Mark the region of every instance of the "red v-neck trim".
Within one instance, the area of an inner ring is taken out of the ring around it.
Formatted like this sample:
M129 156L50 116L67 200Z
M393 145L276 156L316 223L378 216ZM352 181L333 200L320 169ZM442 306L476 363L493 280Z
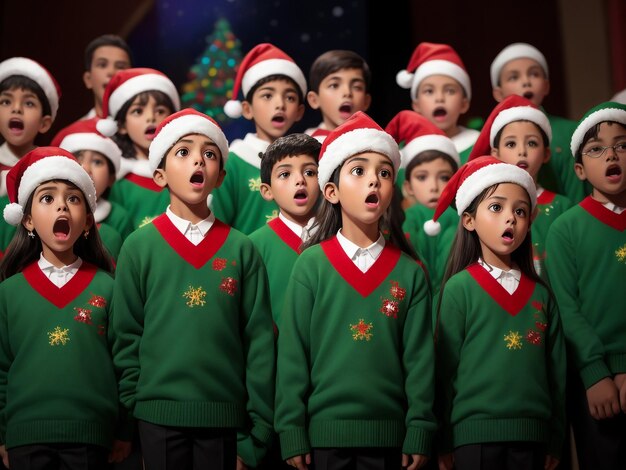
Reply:
M608 209L590 196L588 196L580 202L579 205L590 214L601 222L619 231L623 231L626 230L626 211L618 214Z
M196 246L190 241L179 231L166 214L162 214L151 222L175 252L188 263L198 269L205 265L208 260L212 258L223 245L230 231L230 227L217 219L215 221L202 241Z
M352 286L362 297L367 297L383 282L395 267L401 255L400 250L396 247L387 242L381 254L369 270L363 273L347 255L341 246L336 236L321 243L321 246L328 259L331 264L346 282Z
M129 181L139 186L154 192L159 192L163 190L163 188L157 185L152 178L138 175L133 173L129 173L124 177Z
M299 254L301 253L301 248L302 242L301 238L296 235L279 217L277 217L268 222L268 226L276 233L278 237L292 249Z
M557 194L553 192L545 189L544 189L542 193L537 197L537 204L542 205L548 204L552 202Z
M483 267L477 263L475 263L466 268L469 273L484 290L505 310L512 316L515 316L523 309L530 299L535 289L535 282L522 273L518 288L511 294Z
M22 272L29 285L44 298L61 310L65 307L86 289L93 279L97 271L97 267L89 263L83 261L79 269L73 277L62 287L57 287L43 272L39 267L37 260L25 268Z

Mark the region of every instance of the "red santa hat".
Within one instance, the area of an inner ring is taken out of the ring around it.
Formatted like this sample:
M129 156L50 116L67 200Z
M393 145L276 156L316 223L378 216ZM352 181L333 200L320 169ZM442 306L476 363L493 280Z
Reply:
M493 61L490 68L490 72L492 87L495 88L499 86L499 79L502 68L510 61L522 58L528 58L536 61L541 65L547 77L548 75L548 66L544 55L536 48L529 44L520 42L511 44L504 48L496 57Z
M334 130L325 138L320 151L318 174L319 187L323 189L326 183L328 183L334 170L350 157L365 152L376 152L387 156L391 161L394 167L394 180L400 167L401 159L399 148L393 137L386 132L370 117L362 111L358 111Z
M192 134L198 134L206 136L216 144L220 150L223 164L225 165L228 157L228 142L225 136L217 122L207 115L190 108L186 108L169 116L159 124L149 148L149 159L150 167L153 172L157 169L161 161L172 146L184 136Z
M486 189L496 184L505 183L516 183L525 189L529 195L532 209L536 207L536 187L534 181L528 172L514 165L503 162L491 156L481 156L465 164L454 174L445 187L440 197L432 220L424 222L424 232L431 236L437 235L441 228L438 219L449 206L454 203L460 217L468 207L474 199Z
M15 57L6 60L0 63L0 82L11 76L23 76L32 80L40 86L44 93L50 105L52 121L54 121L58 111L61 94L61 90L59 85L50 72L41 65L32 59L21 57Z
M435 150L448 155L460 166L460 158L454 144L450 138L442 131L423 116L413 111L405 110L399 112L389 123L385 129L398 143L404 142L406 144L400 150L402 160L401 163L401 168L406 168L414 157L422 152L430 150Z
M96 193L93 181L71 153L61 148L55 147L38 147L25 155L11 168L7 175L6 182L7 193L10 203L5 206L3 214L6 222L15 226L20 224L24 216L23 209L27 203L30 196L41 183L52 180L66 180L76 185L84 195L92 213L96 211Z
M458 81L463 88L468 99L471 99L471 84L469 76L462 61L454 49L450 45L424 42L416 47L405 70L401 70L396 76L396 81L400 87L410 89L411 99L415 101L417 94L417 90L421 81L429 76L436 75L443 75L451 77Z
M224 109L225 114L232 118L237 118L241 116L242 112L241 102L237 98L241 89L244 98L257 82L266 77L273 75L283 75L292 79L298 86L302 92L303 96L307 93L307 84L304 74L291 57L283 51L270 43L262 43L253 48L243 59L237 72L232 92L232 98L225 104Z
M616 122L621 124L626 127L626 105L616 102L611 101L602 103L590 109L583 117L572 135L570 147L572 156L575 157L581 146L586 133L597 125L603 122Z
M58 146L72 153L74 153L84 150L96 151L102 154L111 161L115 169L116 174L119 171L122 154L120 149L114 141L99 131L97 124L101 119L96 117L90 119L77 121L61 130L51 141L51 146Z
M117 130L117 125L114 118L127 101L141 93L149 91L160 91L167 95L171 100L177 112L180 108L180 99L176 87L170 79L164 74L157 70L149 68L131 68L118 71L111 79L107 85L103 97L102 111L104 119L98 123L98 128L101 133L105 135L113 135Z
M513 122L520 121L529 121L537 125L547 136L549 141L551 141L552 135L551 126L545 113L542 111L529 100L521 96L515 95L510 95L495 106L485 123L473 147L468 160L471 160L480 156L490 154L494 144L495 138L500 131L507 125Z

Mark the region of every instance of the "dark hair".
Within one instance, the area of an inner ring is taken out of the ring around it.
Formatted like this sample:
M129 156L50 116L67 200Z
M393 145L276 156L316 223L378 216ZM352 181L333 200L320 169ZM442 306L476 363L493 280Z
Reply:
M321 82L329 75L338 71L346 69L361 69L365 83L365 92L369 92L371 80L371 72L368 63L359 55L352 51L346 50L332 50L324 53L315 59L311 67L309 74L309 86L311 91L318 93Z
M267 147L267 151L258 155L261 159L260 173L262 183L271 184L271 174L273 169L276 164L286 158L301 155L306 155L311 157L317 162L319 158L321 143L316 139L304 133L293 133L279 138Z
M0 282L22 271L29 265L38 259L42 250L42 244L38 235L33 238L29 237L26 229L20 222L0 264ZM94 221L94 226L90 229L87 237L79 236L74 245L73 252L83 260L90 263L107 272L112 273L113 269L110 256L103 245ZM24 214L27 215L31 213L34 191L30 196L24 208ZM62 182L78 189L73 183L65 180L49 180L55 182ZM85 202L87 214L92 214L89 205Z
M529 122L535 125L535 126L540 133L544 146L544 147L548 148L550 144L548 136L545 132L539 125L532 121L523 119L520 119L515 121L508 123L500 129L494 138L494 147L498 148L502 135L502 134L507 125L513 122Z
M245 101L252 103L254 93L258 88L267 83L274 81L284 81L288 82L294 86L296 90L299 99L299 103L302 104L304 99L303 92L298 84L290 77L286 75L280 74L273 74L265 77L256 82L254 85L245 96Z
M34 80L22 75L12 75L0 82L0 93L9 90L19 89L32 92L36 95L40 102L42 107L42 116L50 116L52 115L50 103L42 88Z
M175 107L170 97L163 92L156 90L148 90L140 93L127 100L117 113L115 117L119 127L123 126L126 122L126 115L136 99L139 99L138 105L145 106L148 102L150 97L154 98L157 105L162 105L168 107L172 113L175 111ZM121 151L124 158L136 159L136 150L133 143L128 134L122 134L118 131L115 135L110 138L117 144Z
M132 53L128 45L124 39L117 35L111 34L104 34L92 40L87 46L85 50L84 60L86 71L90 70L95 50L104 46L111 46L116 47L125 51L131 64L133 63Z
M72 152L72 153L77 159L81 156L82 152L86 150L90 150L99 154L104 158L107 164L108 172L109 176L115 176L116 174L115 168L113 163L106 155L99 151L86 148L78 151ZM99 195L97 199L108 199L110 192L111 187L107 187L103 194Z
M450 165L454 174L458 169L458 165L457 161L453 159L449 154L444 153L437 150L426 150L413 157L405 169L405 177L406 181L410 181L411 173L414 168L422 164L430 162L438 159L442 159Z
M582 151L585 144L591 139L597 139L602 124L605 123L611 126L614 124L621 126L626 131L626 125L615 121L602 121L591 128L586 132L583 138L581 143L575 153L575 163L582 164Z

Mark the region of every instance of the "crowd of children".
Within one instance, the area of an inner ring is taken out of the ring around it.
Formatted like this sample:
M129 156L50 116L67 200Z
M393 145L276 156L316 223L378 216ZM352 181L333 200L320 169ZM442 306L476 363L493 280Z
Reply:
M480 132L459 125L472 100L470 78L458 53L447 44L419 43L396 83L410 90L411 105L382 127L369 116L371 70L364 59L352 51L332 49L313 62L308 80L291 56L268 42L253 47L240 63L225 114L252 120L256 131L229 143L218 123L202 112L181 108L177 86L159 70L133 67L132 52L120 37L105 34L86 47L84 83L93 93L94 107L85 117L61 130L46 146L36 147L35 138L49 130L59 110L61 90L50 72L33 59L15 57L0 62L0 205L4 208L0 229L0 457L10 469L315 469L554 469L572 453L580 469L620 469L626 461L626 311L618 296L626 275L626 106L613 101L596 105L577 123L547 114L541 105L551 86L544 54L528 43L510 44L495 57L490 68L494 107ZM305 113L305 104L321 113L321 124L302 133L289 133ZM571 427L576 447L568 446Z

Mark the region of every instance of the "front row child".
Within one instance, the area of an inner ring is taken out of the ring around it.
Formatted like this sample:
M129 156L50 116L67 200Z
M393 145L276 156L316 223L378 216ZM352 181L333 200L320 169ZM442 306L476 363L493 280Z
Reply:
M16 469L107 469L107 460L118 462L128 455L131 444L113 440L118 416L117 384L107 338L111 338L108 326L113 286L110 261L93 226L96 201L94 183L70 153L57 147L40 147L25 155L7 174L7 189L11 203L4 208L6 222L19 227L0 266L0 407L3 417L0 429L0 450L5 466Z
M461 220L452 248L440 298L438 325L436 334L439 396L441 396L440 417L442 422L440 468L473 469L554 469L557 465L564 439L565 348L558 311L549 289L534 271L529 234L532 214L536 204L535 182L525 170L484 155L463 165L448 184L435 212L435 220L453 202Z
M158 128L150 148L149 159L156 184L169 189L170 203L166 212L127 237L119 256L114 294L114 315L111 323L114 332L113 357L120 376L120 401L137 418L145 469L188 468L233 469L237 463L255 466L272 435L275 350L267 287L267 275L261 258L248 238L215 218L207 206L207 196L220 185L225 175L224 164L228 154L228 143L217 123L207 116L190 108L167 117ZM238 446L237 430L244 431Z
M299 469L305 469L312 464L315 469L363 469L418 468L426 462L436 425L432 410L434 393L434 350L430 322L431 301L426 276L398 226L391 224L390 207L401 156L396 142L365 114L359 111L332 132L324 141L320 154L318 178L324 199L317 217L318 229L295 264L287 287L278 338L277 388L275 425L280 441L283 456L289 464ZM382 235L389 230L389 241Z

